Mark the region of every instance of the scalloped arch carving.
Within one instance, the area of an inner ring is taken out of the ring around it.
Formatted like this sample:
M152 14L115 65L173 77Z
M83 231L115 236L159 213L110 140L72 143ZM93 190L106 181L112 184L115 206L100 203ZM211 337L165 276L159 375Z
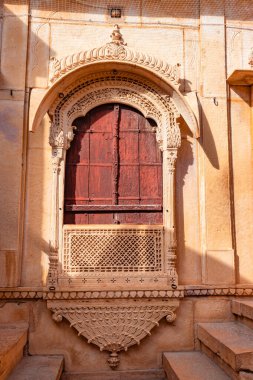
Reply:
M102 71L97 66L101 66L102 70L106 70L105 66L111 66L117 64L118 67L123 65L125 71L131 71L136 70L146 77L151 77L154 82L158 80L175 101L177 105L177 109L184 118L190 129L195 137L199 137L199 130L196 118L189 105L179 90L179 64L175 65L171 65L161 60L144 53L135 51L127 47L124 41L117 25L115 25L111 37L111 41L103 46L87 51L76 53L58 60L52 56L50 63L49 78L51 86L45 94L35 114L31 119L31 131L35 130L36 126L40 124L44 116L60 91L68 91L67 87L72 83L86 71L91 72L97 70Z
M53 83L68 73L75 70L80 67L96 62L111 61L115 61L124 63L137 64L145 68L153 71L170 80L174 85L179 86L179 65L171 65L161 60L144 53L135 51L123 45L118 45L113 41L101 47L86 51L79 52L62 58L59 60L54 57L51 58L50 71L50 81Z
M145 117L151 118L155 120L157 124L157 139L160 149L173 148L178 148L181 142L180 131L176 120L179 114L173 101L169 95L162 93L159 87L147 80L126 72L118 72L115 76L110 72L97 73L78 80L67 89L62 99L55 102L49 112L52 118L53 122L51 126L50 143L53 147L63 148L67 149L73 137L73 128L72 124L75 119L80 116L84 116L89 110L101 104L117 102L130 105L141 111Z

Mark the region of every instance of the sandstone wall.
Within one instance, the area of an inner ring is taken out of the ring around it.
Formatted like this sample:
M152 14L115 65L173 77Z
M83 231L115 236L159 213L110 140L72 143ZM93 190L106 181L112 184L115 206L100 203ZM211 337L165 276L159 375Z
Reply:
M117 20L124 38L130 48L142 51L173 64L181 63L181 89L191 103L191 94L196 91L198 98L201 136L198 141L192 137L182 120L181 125L183 138L177 165L176 210L177 214L178 264L179 283L183 285L209 286L252 283L253 273L252 200L253 194L252 125L252 92L250 87L227 87L226 78L236 69L249 69L248 59L252 46L253 20L253 4L251 0L177 0L176 5L166 1L127 1L118 0L116 5L124 8L122 21ZM115 21L108 16L107 3L98 0L89 7L81 2L59 1L10 1L3 1L0 23L1 48L0 105L0 155L1 159L0 176L0 287L40 287L46 284L48 266L51 189L51 149L48 143L49 121L47 117L34 133L28 132L28 120L34 112L48 85L49 58L53 56L57 58L82 50L87 50L108 42ZM122 357L122 369L161 368L161 351L194 349L194 327L196 322L201 321L230 319L228 298L208 299L186 298L181 303L176 326L170 327L163 322L159 328L135 350L131 350ZM67 371L87 371L94 367L103 370L107 370L105 362L96 348L83 342L65 322L58 326L53 322L44 301L35 302L27 302L22 306L12 303L5 305L6 315L16 315L16 309L21 310L22 318L29 318L31 324L30 337L30 350L32 354L57 353L65 355ZM49 332L45 338L45 329Z

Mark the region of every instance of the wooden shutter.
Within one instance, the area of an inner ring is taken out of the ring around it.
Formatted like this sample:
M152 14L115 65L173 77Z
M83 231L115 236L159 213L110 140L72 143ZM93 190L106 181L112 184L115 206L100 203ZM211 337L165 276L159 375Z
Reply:
M88 113L85 117L79 118L73 123L77 127L74 139L67 153L65 183L65 224L109 224L118 223L149 224L162 224L162 158L156 142L155 134L150 124L139 112L128 106L112 104L97 107Z

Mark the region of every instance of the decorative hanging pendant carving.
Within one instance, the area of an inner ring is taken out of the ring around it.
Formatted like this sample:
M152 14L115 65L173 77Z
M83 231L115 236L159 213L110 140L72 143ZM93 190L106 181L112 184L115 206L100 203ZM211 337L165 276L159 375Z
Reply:
M120 351L127 351L130 346L139 345L141 340L145 338L155 326L159 326L159 321L166 316L167 323L172 323L176 317L175 311L178 305L178 301L168 300L151 300L146 301L140 300L139 301L117 300L113 302L99 301L48 301L48 307L53 313L52 318L57 322L61 322L63 318L67 319L70 323L70 327L76 328L79 336L83 336L87 339L89 344L91 343L97 345L101 351L108 351L110 355L107 361L110 367L113 369L117 368L120 362L118 355Z

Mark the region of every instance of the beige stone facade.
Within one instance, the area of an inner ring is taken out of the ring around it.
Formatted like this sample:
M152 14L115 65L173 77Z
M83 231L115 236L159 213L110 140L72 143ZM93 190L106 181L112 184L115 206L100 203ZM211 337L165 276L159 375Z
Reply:
M179 0L172 2L163 0L73 1L2 0L0 11L0 146L1 166L0 197L0 324L27 322L29 327L28 339L30 355L63 355L65 379L76 379L69 374L86 374L85 379L122 379L112 374L107 362L107 355L127 349L120 356L119 371L134 379L162 379L162 352L198 350L197 324L208 322L231 322L236 318L231 312L231 298L253 296L253 217L252 92L253 4L251 0ZM157 126L156 137L163 154L164 190L164 211L162 261L164 265L158 274L129 276L129 283L124 282L125 276L103 276L90 276L86 282L63 271L65 255L63 218L64 174L66 152L73 138L72 124L75 118L100 104L119 102L136 107L145 117L155 119ZM120 349L112 349L110 335L103 346L94 337L93 318L106 330L102 321L108 317L112 327L120 314L128 324L129 314L136 315L138 333L128 330L133 340L121 343ZM110 8L122 9L122 18L110 18ZM71 317L79 309L79 323ZM146 333L139 334L139 326L143 323ZM152 336L145 337L158 321L161 325L151 330ZM112 32L117 31L123 35L117 40ZM143 321L137 320L142 312ZM68 328L71 322L76 328Z

